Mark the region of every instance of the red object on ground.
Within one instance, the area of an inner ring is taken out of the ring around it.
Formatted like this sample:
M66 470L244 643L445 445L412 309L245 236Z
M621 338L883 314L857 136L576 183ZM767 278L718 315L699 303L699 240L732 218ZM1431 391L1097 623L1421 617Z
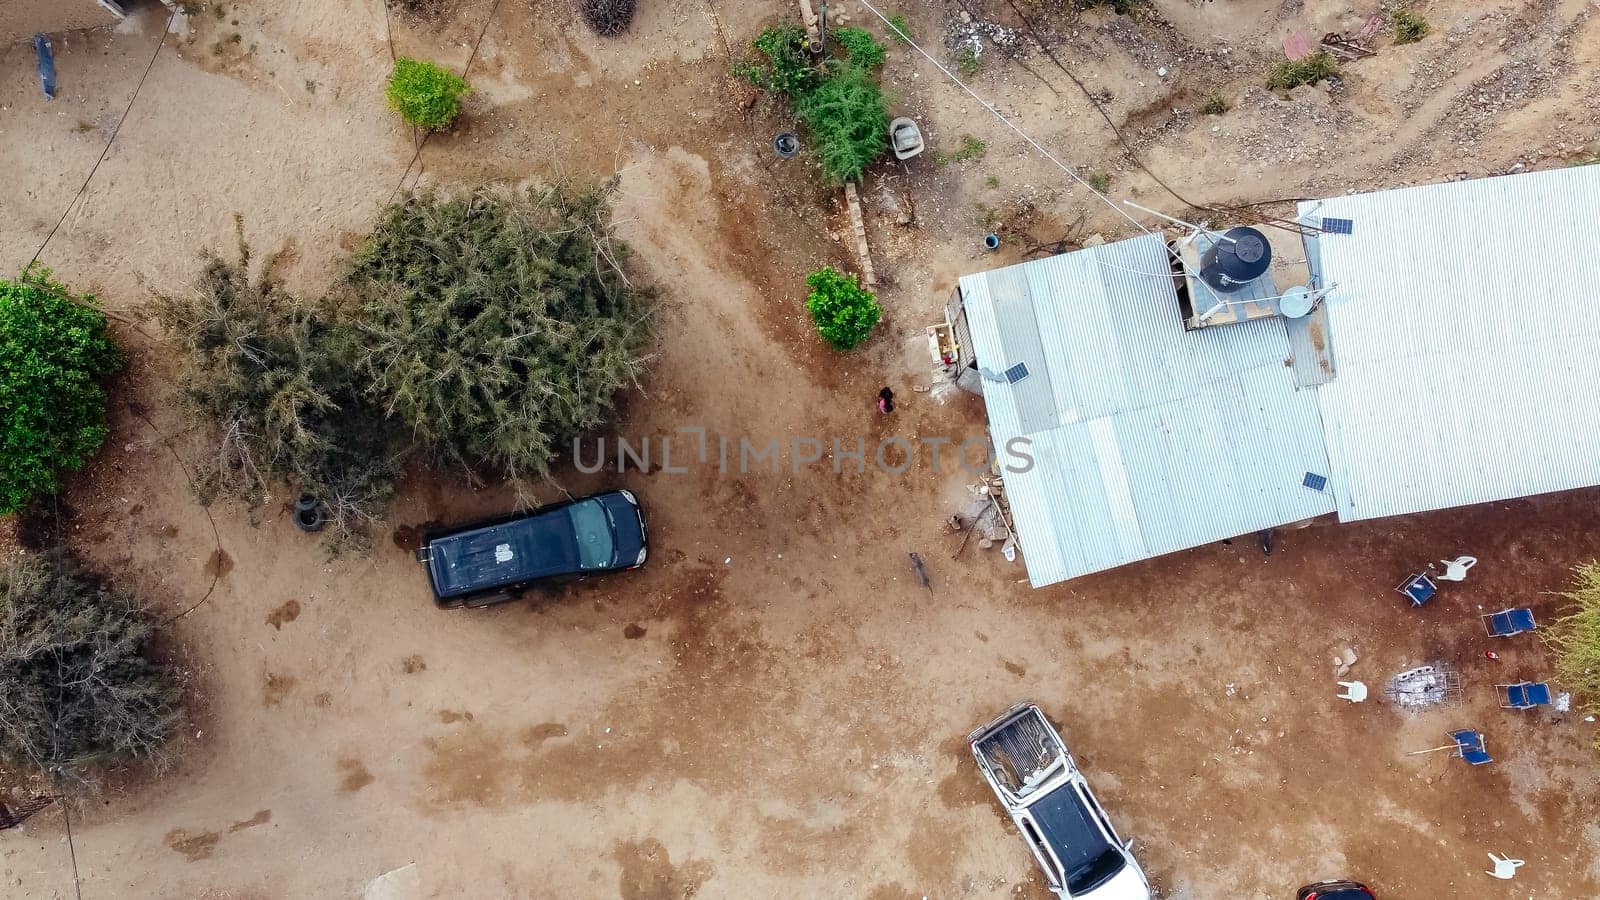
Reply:
M1304 31L1298 31L1283 39L1282 46L1286 57L1291 60L1301 60L1310 55L1312 51L1309 39Z
M1484 653L1485 658L1495 661L1499 661L1500 657L1494 650L1486 650Z

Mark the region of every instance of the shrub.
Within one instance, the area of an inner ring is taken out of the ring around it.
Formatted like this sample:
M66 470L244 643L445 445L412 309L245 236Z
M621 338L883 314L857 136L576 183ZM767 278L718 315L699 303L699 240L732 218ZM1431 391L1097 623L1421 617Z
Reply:
M651 311L649 292L635 285L626 274L627 248L610 236L609 185L583 187L555 184L516 192L483 188L445 199L432 193L411 196L389 207L357 256L349 279L363 308L361 369L377 399L441 457L470 469L484 462L512 475L545 474L558 443L607 421L617 392L636 382L647 362L641 355Z
M958 163L980 159L986 154L987 146L984 141L970 134L963 135L961 144L958 149L949 155L950 160Z
M1336 59L1330 52L1323 50L1299 60L1283 60L1276 64L1268 74L1267 87L1277 90L1287 90L1303 85L1316 83L1338 72L1338 64Z
M582 0L581 8L584 19L596 32L604 36L614 36L627 30L631 23L635 10L636 0Z
M801 100L797 112L814 138L823 170L830 179L840 183L859 180L865 168L884 154L888 148L888 112L881 88L865 71L853 66L845 66L836 70Z
M291 296L274 276L274 260L268 260L258 278L250 277L250 253L241 235L237 261L227 261L209 252L193 289L177 297L158 296L153 310L183 350L178 378L178 405L207 429L210 446L197 464L197 487L204 503L223 495L253 506L269 502L275 489L286 482L293 491L315 493L325 504L333 527L329 536L335 546L352 539L359 545L364 524L375 517L392 492L409 437L368 395L356 365L360 356L359 330L327 301L308 303Z
M1544 641L1556 655L1556 680L1572 690L1588 712L1600 713L1600 564L1592 562L1575 568L1575 583L1572 590L1562 595L1576 605L1570 612L1541 630Z
M824 267L807 276L807 284L811 289L806 304L818 332L835 350L848 351L859 345L870 333L881 317L881 309L873 293L860 287L854 274L845 275L830 267Z
M888 16L888 22L891 27L888 32L888 38L904 43L910 43L914 35L904 15L896 13Z
M852 27L845 27L832 30L830 34L845 52L847 60L852 64L867 69L871 69L883 65L886 57L886 47L875 40L871 33L862 28Z
M396 60L386 93L388 105L398 112L407 124L434 130L447 129L460 114L460 98L471 91L470 86L461 78L436 64L407 57L400 57Z
M1232 107L1228 99L1219 91L1211 91L1203 100L1199 108L1200 113L1206 115L1221 115L1229 111Z
M1430 32L1431 27L1425 18L1410 9L1401 8L1393 11L1390 17L1391 30L1396 44L1406 44L1418 42Z
M768 27L752 43L753 53L745 60L734 67L734 74L761 89L786 95L792 102L797 102L820 82L821 74L808 56L806 34L803 28L792 25Z
M1120 15L1132 15L1147 10L1151 4L1151 0L1075 0L1075 4L1078 9L1088 9L1098 7L1109 7L1116 13Z
M15 768L42 768L83 778L87 767L97 764L130 761L164 762L163 748L181 724L180 689L169 670L149 659L148 644L156 625L131 596L84 580L61 558L25 554L0 567L0 759Z
M977 50L972 45L963 45L955 54L955 62L958 70L965 78L974 76L981 70L981 59Z
M106 397L102 381L120 367L120 358L106 330L105 319L92 295L73 295L43 267L33 267L15 281L0 279L0 516L18 511L30 498L56 492L63 473L81 468L100 446L106 434Z

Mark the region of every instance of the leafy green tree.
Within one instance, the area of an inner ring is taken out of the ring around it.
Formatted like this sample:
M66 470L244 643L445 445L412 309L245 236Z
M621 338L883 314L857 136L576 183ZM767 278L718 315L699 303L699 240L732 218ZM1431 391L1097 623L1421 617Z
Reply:
M840 183L859 180L865 168L883 155L888 148L888 117L886 104L878 84L866 71L854 66L844 66L830 74L820 85L801 100L797 112L814 138L823 170L832 180Z
M845 50L847 61L864 69L874 69L884 64L886 57L886 47L876 41L872 34L865 29L854 27L845 27L831 30L829 35Z
M164 762L163 748L181 725L180 688L171 671L151 659L148 646L157 626L132 596L92 583L61 558L23 554L0 566L0 760L15 768L45 770L84 777L86 769L97 764L131 761Z
M610 235L609 186L578 187L554 184L517 192L484 188L447 198L430 193L412 196L388 208L355 260L350 280L364 307L361 368L379 401L440 455L469 468L488 463L514 476L546 473L558 443L604 423L612 413L615 395L642 375L651 297L627 276L627 248Z
M400 57L396 59L386 92L387 104L399 114L407 124L434 130L448 129L460 113L460 98L470 92L471 88L463 79L436 64L407 57Z
M94 295L73 295L44 268L35 266L15 281L0 279L0 516L18 511L29 499L57 491L63 473L81 468L100 446L107 432L104 380L122 364Z
M807 285L812 289L805 302L818 332L834 349L848 351L859 345L870 333L881 317L881 309L873 293L860 287L855 275L841 273L831 267L824 267L807 276Z
M275 260L268 259L258 278L250 275L250 253L241 236L237 260L229 261L209 253L193 289L175 297L159 296L154 305L156 316L183 349L177 392L180 406L207 428L211 446L197 464L198 486L204 503L224 495L252 505L266 504L281 485L316 495L327 509L333 528L328 536L335 547L349 540L360 545L364 524L376 516L392 493L409 439L408 431L388 418L382 406L369 397L366 382L356 367L362 352L358 327L330 301L304 302L290 295L275 275Z

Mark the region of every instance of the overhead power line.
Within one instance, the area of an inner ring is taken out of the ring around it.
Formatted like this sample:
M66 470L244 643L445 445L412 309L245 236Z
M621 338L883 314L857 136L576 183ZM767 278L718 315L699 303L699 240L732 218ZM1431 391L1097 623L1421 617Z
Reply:
M24 268L24 272L32 267L62 225L74 206L84 194L117 137L149 75L158 56L165 43L165 39L178 12L175 4L162 28L159 40L133 92L99 156L72 199Z

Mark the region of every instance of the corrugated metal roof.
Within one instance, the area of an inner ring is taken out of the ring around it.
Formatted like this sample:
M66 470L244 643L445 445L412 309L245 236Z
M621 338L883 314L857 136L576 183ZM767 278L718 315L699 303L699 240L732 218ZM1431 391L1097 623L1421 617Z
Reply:
M1031 581L1038 586L1332 511L1332 498L1301 486L1305 471L1329 471L1314 391L1297 391L1283 321L1268 319L1185 333L1163 241L1157 236L1142 237L963 278L961 291L984 384L992 440L1001 448L1018 435L1030 438L1035 465L1029 472L1006 474L1007 493ZM1001 373L1020 361L1031 374L1016 384L1007 384Z
M1600 258L1594 237L1600 217L1600 166L1576 168L1347 196L1302 205L1301 212L1354 220L1352 235L1325 235L1316 241L1314 266L1335 289L1326 302L1338 376L1317 389L1332 469L1330 483L1342 520L1356 520L1463 505L1600 484L1600 454L1594 446L1600 423L1600 317L1594 312L1600 289Z

